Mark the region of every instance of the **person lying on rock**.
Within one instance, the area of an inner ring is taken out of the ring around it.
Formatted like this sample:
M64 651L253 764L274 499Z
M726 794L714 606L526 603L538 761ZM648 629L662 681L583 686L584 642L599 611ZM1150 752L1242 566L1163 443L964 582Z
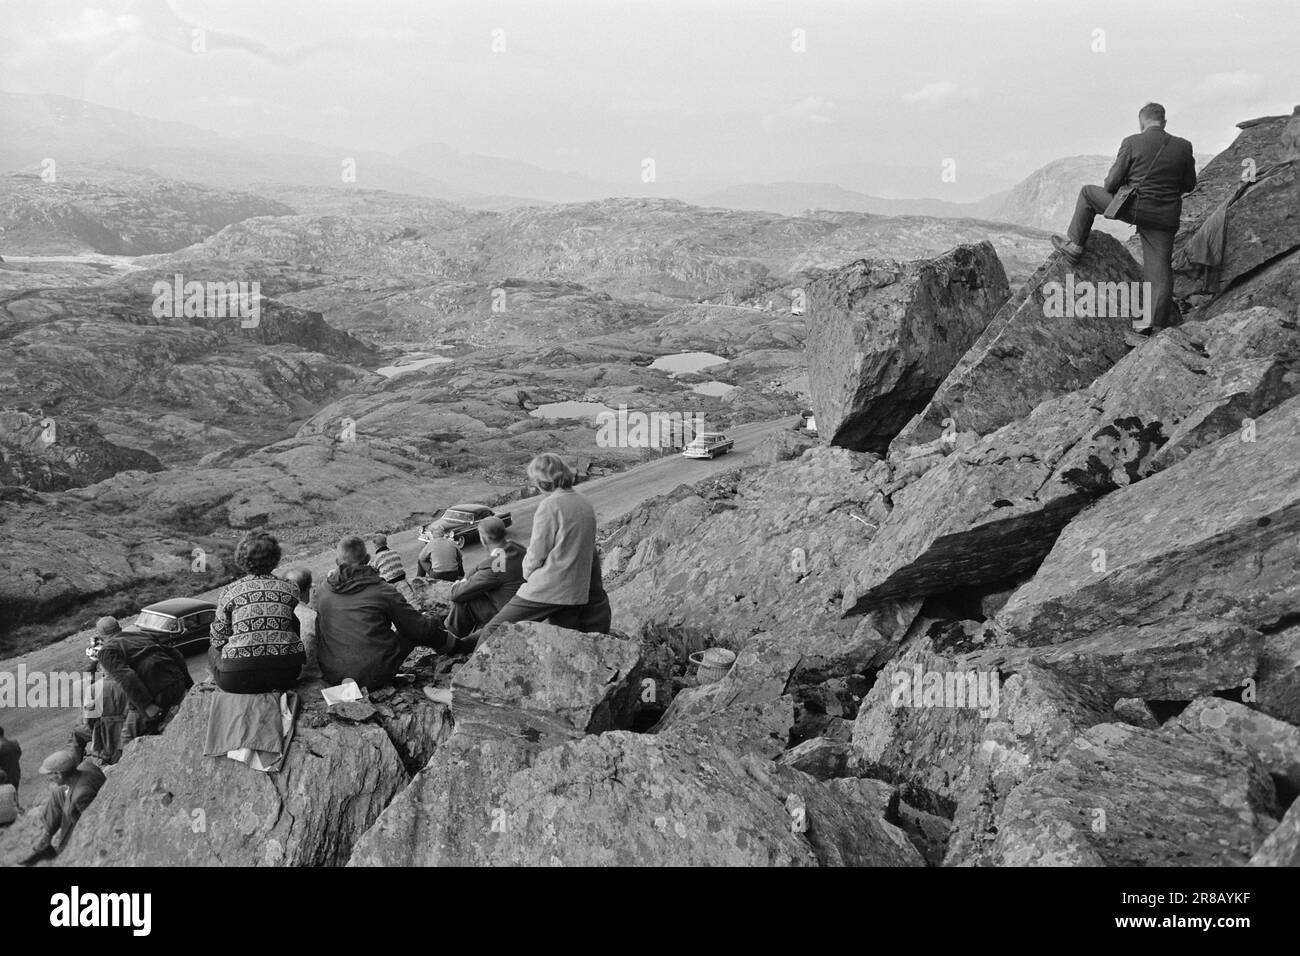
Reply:
M586 498L574 490L575 474L557 454L543 453L531 461L526 472L532 484L547 495L535 511L530 542L522 566L525 581L511 600L494 615L478 636L485 637L501 624L519 621L547 621L562 626L592 625L592 630L609 631L609 605L600 582L600 570L596 550L596 518L594 509Z
M275 536L262 532L254 532L244 536L236 547L235 561L247 574L224 588L218 600L216 616L211 628L209 659L216 684L224 692L250 694L282 691L295 687L306 660L298 619L294 613L300 597L298 588L290 581L275 577L272 573L281 560L281 549Z
M443 581L456 581L464 577L464 568L460 549L456 546L454 532L449 530L429 540L417 558L417 566L420 576Z
M457 582L450 591L451 608L445 622L447 628L456 638L464 638L490 621L514 596L524 582L523 567L526 549L515 541L509 540L506 526L500 518L488 517L479 522L480 538L488 554L465 579Z
M193 682L184 657L174 648L160 643L153 633L130 628L104 641L99 654L99 669L118 684L126 695L129 705L123 725L121 742L123 747L137 737L160 733L174 714Z
M1197 181L1192 144L1188 140L1165 133L1166 117L1164 106L1149 102L1138 111L1139 133L1124 139L1103 186L1090 185L1082 187L1066 237L1052 236L1052 244L1072 266L1080 260L1098 212L1136 226L1142 249L1144 280L1151 284L1147 309L1151 322L1133 321L1134 332L1147 334L1171 325L1173 285L1172 259L1174 238L1180 224L1182 195L1193 190ZM1109 210L1117 193L1125 186L1134 188L1130 198L1119 210Z
M21 862L25 865L55 856L58 851L67 846L73 829L86 808L93 800L106 781L103 772L88 759L79 762L73 751L61 750L49 756L40 766L40 774L48 776L51 789L42 812L43 833L29 856ZM58 850L53 846L56 834L58 838Z
M372 565L363 539L352 534L339 540L335 568L317 597L317 653L323 680L334 686L351 676L360 687L373 688L390 683L404 660L417 644L445 652L454 649L455 638L446 631L441 621L410 606Z

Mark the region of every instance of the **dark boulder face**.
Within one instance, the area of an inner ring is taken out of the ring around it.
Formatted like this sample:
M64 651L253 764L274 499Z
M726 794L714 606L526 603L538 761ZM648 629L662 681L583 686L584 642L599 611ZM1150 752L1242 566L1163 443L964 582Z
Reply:
M961 246L940 257L902 264L889 260L861 260L823 275L810 285L807 352L810 387L819 433L834 444L855 450L882 453L905 423L926 404L934 390L977 338L1010 293L1005 271L990 242Z

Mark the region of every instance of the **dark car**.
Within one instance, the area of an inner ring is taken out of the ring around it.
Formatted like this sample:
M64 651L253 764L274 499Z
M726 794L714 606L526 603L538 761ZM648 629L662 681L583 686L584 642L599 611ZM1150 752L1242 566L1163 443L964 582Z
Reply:
M201 644L207 644L210 638L210 629L216 614L216 605L209 601L187 598L177 598L154 603L142 609L131 629L154 634L161 643L183 650L190 650Z
M422 528L419 540L427 542L450 531L457 547L463 548L467 544L479 542L479 521L489 517L498 517L508 528L512 522L509 512L495 512L487 506L473 503L457 505L447 509L438 519Z

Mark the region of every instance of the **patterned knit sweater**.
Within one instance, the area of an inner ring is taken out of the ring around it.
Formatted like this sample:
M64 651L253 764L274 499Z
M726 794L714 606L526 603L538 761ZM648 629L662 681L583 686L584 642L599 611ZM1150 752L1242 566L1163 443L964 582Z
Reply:
M227 585L218 600L216 617L211 628L211 646L218 649L225 667L234 670L272 664L304 663L305 655L294 610L299 601L297 585L268 575L250 575Z

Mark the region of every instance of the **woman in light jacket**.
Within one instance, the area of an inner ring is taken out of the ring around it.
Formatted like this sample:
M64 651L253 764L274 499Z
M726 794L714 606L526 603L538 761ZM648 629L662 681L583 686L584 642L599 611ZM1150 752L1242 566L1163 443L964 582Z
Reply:
M581 623L584 630L607 632L609 628L609 604L600 583L599 563L596 552L596 518L594 509L586 498L574 490L575 474L557 454L545 453L533 458L526 471L532 484L547 494L535 512L530 541L522 568L525 581L516 594L487 624L480 633L485 636L498 625L518 621L548 621L569 628Z

